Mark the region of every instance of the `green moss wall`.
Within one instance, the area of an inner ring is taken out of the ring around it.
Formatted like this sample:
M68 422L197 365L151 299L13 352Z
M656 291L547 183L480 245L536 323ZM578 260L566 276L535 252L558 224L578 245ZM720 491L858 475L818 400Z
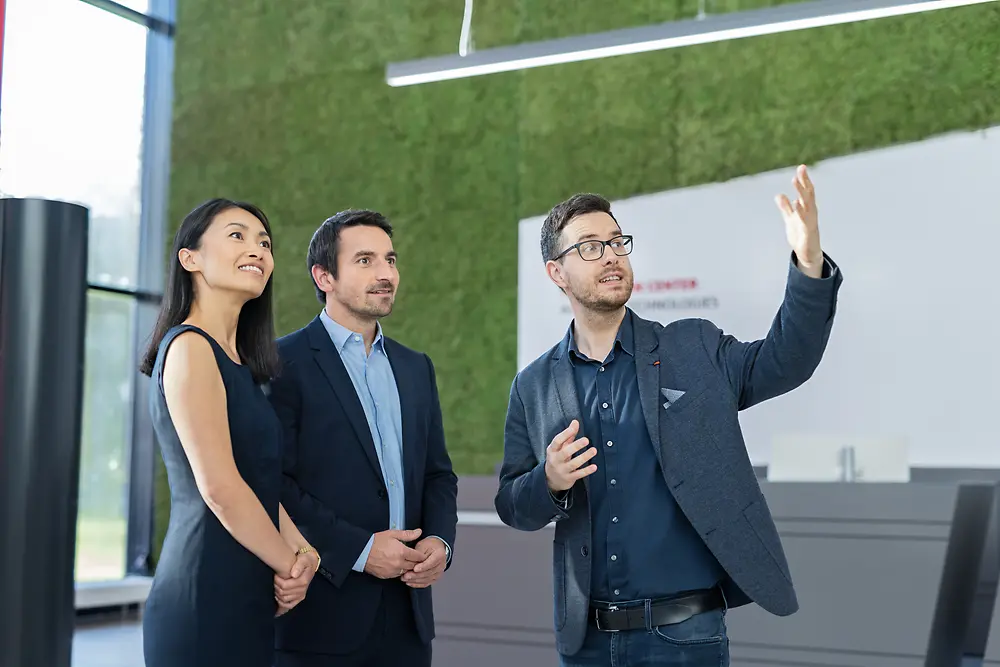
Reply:
M714 181L961 129L1000 123L1000 4L991 4L858 24L399 89L384 84L386 62L456 52L463 5L462 0L180 0L178 12L170 216L174 221L203 199L213 196L243 197L261 205L275 224L278 333L302 326L319 311L303 263L308 240L322 219L346 207L378 208L396 224L402 283L397 308L385 325L391 336L430 354L436 363L450 451L460 473L492 473L500 458L507 395L516 364L516 223L520 217L543 213L555 202L579 190L597 191L614 198ZM697 0L559 0L477 0L473 24L477 49L694 16ZM716 11L748 8L777 2L717 0L708 4ZM162 531L166 496L161 492L158 516Z

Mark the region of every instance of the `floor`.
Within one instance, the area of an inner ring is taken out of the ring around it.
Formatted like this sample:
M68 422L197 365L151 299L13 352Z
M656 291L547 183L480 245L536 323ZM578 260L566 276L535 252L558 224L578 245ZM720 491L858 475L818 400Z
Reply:
M142 635L141 622L136 620L97 623L89 622L79 625L74 635L71 667L144 667L142 648Z

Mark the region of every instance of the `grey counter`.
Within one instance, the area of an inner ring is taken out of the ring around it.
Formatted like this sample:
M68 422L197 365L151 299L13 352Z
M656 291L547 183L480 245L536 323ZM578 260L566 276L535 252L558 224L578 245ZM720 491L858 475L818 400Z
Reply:
M733 666L842 667L957 667L967 644L983 573L983 556L995 495L992 483L828 484L761 483L780 532L800 601L801 611L787 618L774 617L753 605L732 610L728 618ZM437 636L434 650L436 667L557 666L552 625L551 527L535 533L522 533L501 525L492 507L496 478L463 478L460 483L460 521L454 564L434 589ZM1000 634L995 647L1000 654Z

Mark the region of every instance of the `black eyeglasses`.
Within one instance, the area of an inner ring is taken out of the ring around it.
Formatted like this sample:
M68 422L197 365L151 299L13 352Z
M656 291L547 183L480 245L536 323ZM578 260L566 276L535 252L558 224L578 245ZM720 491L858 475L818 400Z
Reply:
M619 256L624 256L631 253L633 246L631 235L619 235L607 241L593 240L582 241L569 247L553 259L553 261L557 260L563 257L571 251L576 249L581 258L586 261L595 261L602 258L606 247L610 247L615 254Z

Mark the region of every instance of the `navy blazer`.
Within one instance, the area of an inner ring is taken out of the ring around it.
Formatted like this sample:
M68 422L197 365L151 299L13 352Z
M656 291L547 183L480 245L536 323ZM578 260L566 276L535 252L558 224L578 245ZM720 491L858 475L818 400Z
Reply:
M270 386L270 399L283 426L283 506L294 523L320 554L323 563L303 602L277 620L276 648L289 651L338 654L355 651L370 634L386 581L368 574L355 572L352 568L373 533L389 529L389 502L372 436L361 404L347 370L319 317L305 327L278 340L282 369ZM457 480L446 448L434 368L429 357L385 337L385 350L393 370L400 399L405 490L405 529L421 528L423 538L435 534L449 543L454 557L457 516ZM410 589L417 630L426 643L434 637L431 587L423 589Z
M636 373L645 424L656 450L663 477L681 509L728 575L723 587L731 608L754 602L775 615L790 615L799 607L782 545L747 453L738 418L739 411L790 391L807 381L819 365L831 333L842 276L838 267L826 256L825 278L811 279L790 265L784 299L765 338L743 343L704 319L684 319L664 325L637 317L633 318ZM554 622L559 653L573 655L580 649L586 634L591 582L591 519L587 478L571 487L568 509L559 508L548 491L544 470L545 448L574 418L583 423L567 346L568 337L519 372L512 383L505 429L504 455L495 505L502 522L519 530L536 531L555 521L553 546Z

